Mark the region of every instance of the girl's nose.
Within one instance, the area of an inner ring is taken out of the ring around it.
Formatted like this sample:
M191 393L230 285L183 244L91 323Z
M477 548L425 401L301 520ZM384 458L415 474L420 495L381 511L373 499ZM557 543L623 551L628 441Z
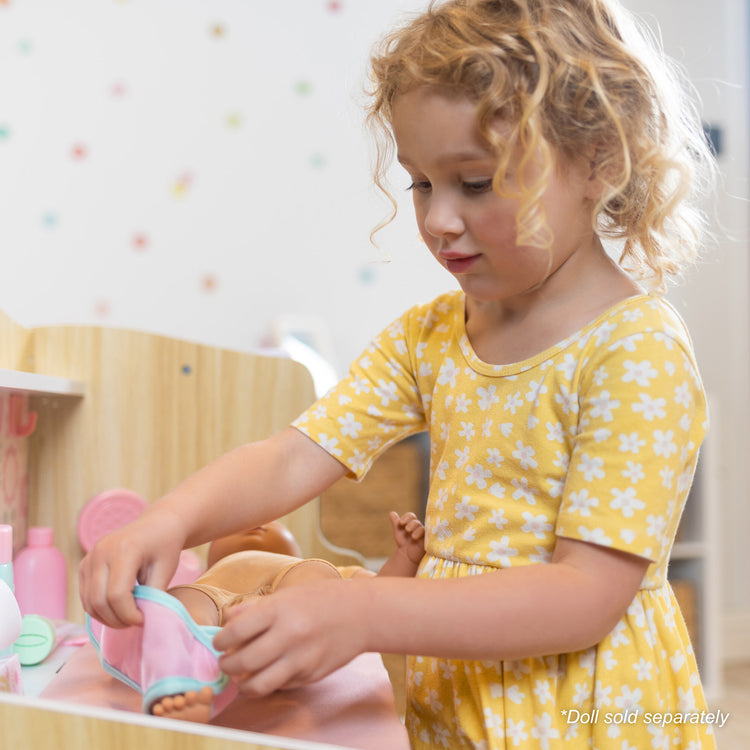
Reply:
M426 209L424 220L424 230L434 237L442 237L448 235L457 235L462 233L464 229L464 223L458 207L450 197L443 197L433 194Z

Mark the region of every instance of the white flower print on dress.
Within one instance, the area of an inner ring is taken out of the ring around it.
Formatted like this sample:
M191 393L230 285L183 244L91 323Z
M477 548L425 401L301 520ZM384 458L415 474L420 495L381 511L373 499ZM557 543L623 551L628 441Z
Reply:
M603 459L598 456L590 456L586 453L582 453L580 463L576 466L577 470L583 474L585 480L590 482L604 477L605 473L602 468L604 464Z
M566 353L562 362L557 365L555 369L562 372L567 380L572 380L576 369L578 366L580 360L571 353Z
M548 389L541 379L539 382L532 380L529 382L530 389L526 395L526 399L535 406L539 406L539 401L540 395L547 393Z
M614 509L620 509L623 515L627 518L631 518L636 510L641 510L645 507L645 503L636 497L636 492L634 488L630 487L622 491L615 488L610 489L615 498L610 502L610 506Z
M487 559L491 562L499 562L501 567L511 567L510 558L518 555L518 550L510 547L508 536L502 536L500 541L490 540L489 545L492 551L487 555Z
M458 434L467 441L471 441L475 435L475 431L473 423L469 422L461 422L461 429Z
M549 750L550 746L550 739L555 739L559 738L559 731L552 726L552 718L549 713L545 713L540 717L534 716L535 724L531 731L533 737L539 741L539 747L543 750Z
M539 492L536 488L530 487L527 477L523 477L519 479L514 479L510 482L512 486L516 487L516 491L512 495L513 499L524 499L529 505L536 505L536 496Z
M334 456L338 456L342 455L342 450L336 446L340 443L336 437L330 437L324 433L319 433L317 440L321 446L329 453Z
M559 421L553 424L552 422L547 422L546 425L548 431L547 435L547 439L551 441L556 441L562 443L564 442L564 433L562 424Z
M675 394L674 401L685 409L689 409L692 403L692 397L689 384L684 380L683 383L675 388Z
M367 455L359 451L355 451L354 455L350 458L349 458L347 462L354 472L356 473L360 471L365 467Z
M641 439L636 431L629 434L620 434L619 437L620 443L619 450L622 452L630 452L635 454L639 453L641 447L645 444L645 440Z
M594 335L596 339L596 346L598 346L609 341L611 335L617 327L617 324L612 322L605 322L594 331Z
M455 387L456 383L456 378L460 373L460 368L458 368L452 358L448 357L440 368L437 381L441 385L450 385L451 388Z
M621 473L624 477L630 480L634 484L645 478L645 475L642 464L631 461L627 461L627 466Z
M650 381L658 376L658 371L652 366L650 361L646 360L637 363L631 360L626 360L623 365L627 372L622 377L622 382L634 382L641 387L650 387Z
M479 506L471 503L471 499L469 496L465 496L454 506L456 511L455 516L456 520L461 520L465 519L470 521L474 521L476 512L479 510Z
M526 470L530 468L535 468L538 466L538 462L534 458L536 452L532 446L525 446L520 440L516 442L516 450L512 452L512 456L518 460L522 469Z
M500 530L506 526L510 522L505 516L504 510L500 509L494 509L489 519L488 518L488 523L493 525Z
M546 515L541 514L535 517L530 511L526 511L521 515L526 522L522 527L522 531L533 534L537 539L545 539L547 535L554 528L552 524L548 523Z
M487 470L480 464L476 464L473 466L466 466L466 484L476 484L478 489L483 490L487 485L487 480L492 476L492 472Z
M674 433L671 429L664 432L657 430L653 432L654 438L654 442L653 449L656 455L666 458L677 452L677 445L673 442Z
M497 394L497 386L493 384L487 388L481 387L477 389L477 394L479 397L478 405L481 410L484 411L491 409L494 404L499 403L500 398Z
M579 526L578 531L583 541L604 546L612 546L612 540L606 536L605 530L600 527L593 529L589 529L583 526Z
M606 422L610 422L614 419L612 410L620 406L620 402L610 397L609 391L602 391L600 395L591 399L590 403L593 407L590 412L592 417L599 418Z
M338 421L341 425L341 431L342 435L351 437L357 439L359 432L362 428L362 424L356 420L354 416L351 412L347 412L344 417L338 417Z
M502 717L498 714L493 712L490 708L484 708L485 725L486 729L490 731L495 736L501 740L504 736L504 726Z
M598 387L602 386L609 376L607 370L605 366L601 365L593 374L593 378L594 384Z
M521 396L520 390L515 393L516 394L508 395L504 407L504 409L509 411L515 415L518 408L524 405Z
M599 499L590 495L587 489L582 489L578 492L574 491L570 493L569 498L570 503L569 508L571 512L578 512L582 516L587 517L591 517L591 508L599 506Z
M555 401L562 406L563 411L566 415L570 413L577 413L579 408L576 394L570 392L564 384L561 384L559 393L555 394Z
M498 483L494 483L489 489L489 493L494 497L499 499L505 496L505 488Z
M466 394L461 394L455 398L455 413L467 413L472 402L472 400L467 397Z
M486 461L488 465L497 467L504 460L497 448L487 448L487 457Z
M660 397L655 399L647 394L639 393L640 403L633 403L632 410L637 413L642 413L645 420L652 421L656 418L663 418L666 414L664 408L666 405L666 400Z
M631 713L636 712L641 713L643 709L639 702L643 696L641 689L636 688L632 691L628 685L621 686L621 694L613 699L615 706L621 710Z

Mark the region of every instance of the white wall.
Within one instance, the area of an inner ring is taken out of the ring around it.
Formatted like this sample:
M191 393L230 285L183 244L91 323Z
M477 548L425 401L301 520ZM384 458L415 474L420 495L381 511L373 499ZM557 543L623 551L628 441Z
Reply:
M400 219L379 237L390 264L369 244L369 232L388 209L370 185L368 141L361 125L362 73L369 46L403 11L421 9L426 0L288 0L282 4L246 0L21 0L0 7L0 306L24 325L91 323L143 329L244 350L262 343L275 316L294 312L317 316L331 332L339 372L401 309L455 285L421 249L406 201ZM719 397L716 421L721 452L726 578L723 597L729 612L750 612L745 538L750 530L750 505L747 501L748 350L747 173L747 12L743 0L630 0L626 4L661 26L666 48L684 63L704 98L706 119L724 128L725 152L720 161L726 182L718 197L718 216L725 229L706 262L675 298L693 331L707 387Z

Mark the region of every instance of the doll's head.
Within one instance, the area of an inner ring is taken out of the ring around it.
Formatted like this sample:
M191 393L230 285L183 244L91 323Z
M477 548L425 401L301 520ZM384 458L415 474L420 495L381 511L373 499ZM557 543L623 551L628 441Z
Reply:
M212 542L208 551L207 562L209 567L220 559L236 552L251 550L255 550L278 553L297 557L301 556L301 551L294 537L288 529L277 520L264 525L218 539Z
M431 3L428 10L386 36L371 57L372 83L368 120L378 135L378 156L375 168L376 183L385 190L385 173L395 152L391 128L393 103L399 95L421 87L430 87L475 101L478 132L499 157L493 185L497 194L519 199L518 240L541 247L551 243L539 201L552 170L576 158L586 157L599 187L599 200L592 207L592 223L600 236L622 240L621 264L636 276L660 286L664 277L676 274L696 255L704 220L696 208L697 187L705 187L713 171L713 161L700 124L673 65L615 0L451 0ZM505 180L510 162L519 159L541 167L530 181L516 173L513 188Z

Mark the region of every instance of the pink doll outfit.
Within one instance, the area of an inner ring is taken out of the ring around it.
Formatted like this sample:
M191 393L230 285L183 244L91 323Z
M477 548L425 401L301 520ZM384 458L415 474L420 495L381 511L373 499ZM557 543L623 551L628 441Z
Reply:
M212 640L219 628L211 626L199 626L192 618L182 603L169 594L149 586L137 585L134 589L136 604L143 614L143 625L119 629L105 626L87 615L86 622L90 638L106 671L142 694L144 712L150 713L153 705L164 697L179 694L209 686L214 692L213 715L218 714L237 695L236 687L218 667L219 652L213 648Z

